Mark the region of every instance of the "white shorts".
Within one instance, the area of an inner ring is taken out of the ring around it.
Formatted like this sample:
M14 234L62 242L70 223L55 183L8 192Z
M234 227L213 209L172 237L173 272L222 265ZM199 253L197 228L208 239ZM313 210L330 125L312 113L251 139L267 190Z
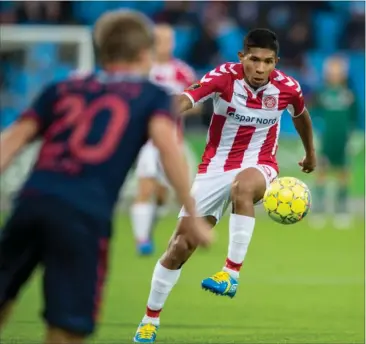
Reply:
M218 222L224 214L231 201L231 187L238 173L248 168L256 168L262 173L266 181L267 188L269 185L277 176L276 170L269 166L265 165L249 165L242 168L220 173L219 172L202 174L197 174L192 187L191 193L195 200L198 213L203 217L206 216L214 216ZM188 216L183 207L179 214L178 218Z
M137 159L136 170L136 174L138 178L155 178L160 183L166 186L168 185L164 172L160 165L159 151L153 144L151 141L148 141L142 148Z

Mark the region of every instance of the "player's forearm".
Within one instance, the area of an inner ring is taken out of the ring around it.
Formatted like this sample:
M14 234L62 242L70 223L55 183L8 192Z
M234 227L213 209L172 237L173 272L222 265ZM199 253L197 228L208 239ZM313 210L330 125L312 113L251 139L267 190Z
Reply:
M179 201L185 208L187 212L190 216L196 216L195 202L194 201L190 194L190 185L188 165L182 154L176 152L172 149L171 151L167 150L163 152L160 152L160 156L164 171L170 183L174 189L176 193L177 197Z
M34 136L37 130L37 125L35 121L31 119L24 119L24 120L17 122L5 130L0 134L0 173L2 173L9 165L13 159L17 154Z
M310 116L310 115L307 109L305 109L303 114L298 117L294 118L293 117L293 122L296 129L302 141L305 151L307 155L314 154L315 152L314 142L313 137L313 131L312 122Z
M14 131L11 127L9 130L5 130L4 132L0 134L0 173L4 172L18 152L20 151L24 144L22 137L16 136Z
M177 108L176 114L177 112L180 116L185 117L189 116L194 115L198 112L192 110L193 106L192 102L187 95L183 94L180 95L176 96L175 101L176 99L176 110Z
M185 111L182 115L185 117L194 116L198 116L202 114L203 105L202 104L198 104L193 107Z

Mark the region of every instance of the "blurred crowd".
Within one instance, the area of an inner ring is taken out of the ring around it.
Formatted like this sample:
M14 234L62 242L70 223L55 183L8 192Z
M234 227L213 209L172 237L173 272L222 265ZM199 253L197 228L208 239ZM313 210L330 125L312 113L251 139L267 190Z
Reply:
M347 58L349 82L361 104L359 112L359 126L364 124L364 102L362 102L365 87L363 78L358 78L364 68L365 28L365 1L304 1L300 2L286 1L278 2L264 1L131 1L0 1L0 19L2 24L53 25L82 25L92 27L99 15L105 11L121 8L132 8L143 12L155 22L162 22L170 24L174 27L176 34L175 56L187 62L195 69L199 77L218 64L227 61L237 61L237 52L243 47L243 38L250 29L257 27L267 27L276 32L280 42L280 68L300 81L304 94L307 98L311 97L314 90L322 86L324 81L323 74L324 63L329 56L340 53ZM13 95L18 93L19 86L15 92L9 85L18 83L22 84L24 78L21 73L11 75L5 79L11 69L20 70L13 55L7 61L4 53L1 60L9 63L4 68L0 68L0 87L6 87ZM63 64L63 55L59 53L56 70L72 68ZM40 56L36 55L36 60L42 60L47 53L40 45ZM292 127L284 124L284 130L292 131Z
M105 10L119 8L135 8L143 11L156 21L169 23L175 26L194 28L196 38L190 51L186 56L186 60L198 69L215 64L222 59L219 38L220 34L229 28L237 27L244 31L254 27L267 27L273 29L278 35L281 43L281 53L282 63L296 67L301 67L303 63L302 58L305 51L317 48L317 35L322 35L323 23L328 21L329 27L337 23L340 29L337 49L365 50L365 3L361 1L304 1L300 2L238 1L193 2L183 1L160 2L154 1L145 2L131 1L96 1L91 4L85 2L59 1L21 1L17 2L9 1L2 1L0 5L1 23L38 24L69 24L92 25L99 13Z

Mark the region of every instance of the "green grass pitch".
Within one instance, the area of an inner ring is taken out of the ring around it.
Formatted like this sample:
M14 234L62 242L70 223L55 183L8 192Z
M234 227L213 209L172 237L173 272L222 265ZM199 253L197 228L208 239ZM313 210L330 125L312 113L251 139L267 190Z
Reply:
M305 221L291 226L281 226L261 216L257 222L255 233L242 272L237 295L234 299L218 297L201 290L200 281L221 268L226 257L228 220L224 219L217 228L218 240L211 249L198 251L184 268L180 281L170 296L161 317L161 326L156 343L237 343L244 344L304 343L335 344L364 343L364 246L365 242L363 221L360 217L352 230L334 230L330 223L325 230L311 230ZM157 252L154 256L147 258L136 257L128 218L123 216L116 219L115 239L112 246L110 270L110 277L106 288L101 323L97 334L89 343L131 343L136 328L144 312L150 285L151 273L158 257L163 251L175 225L175 217L171 216L161 220L156 231ZM2 335L1 343L22 343L41 342L43 325L38 316L42 308L40 282L40 275L36 274L23 293L10 322Z

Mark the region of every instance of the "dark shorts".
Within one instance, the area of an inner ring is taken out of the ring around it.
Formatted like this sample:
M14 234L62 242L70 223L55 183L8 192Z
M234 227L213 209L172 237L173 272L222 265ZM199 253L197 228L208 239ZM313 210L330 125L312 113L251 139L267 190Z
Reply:
M335 168L345 168L348 164L346 145L347 147L347 141L338 139L331 140L333 141L327 140L323 140L322 145L321 155L324 161L322 162L325 164Z
M102 220L81 212L68 205L64 202L50 197L40 196L22 199L15 208L11 216L0 233L0 307L10 300L14 300L24 284L38 265L44 267L43 283L44 305L44 318L48 324L74 333L87 335L93 332L101 298L101 294L107 269L108 247L111 225L109 221Z

